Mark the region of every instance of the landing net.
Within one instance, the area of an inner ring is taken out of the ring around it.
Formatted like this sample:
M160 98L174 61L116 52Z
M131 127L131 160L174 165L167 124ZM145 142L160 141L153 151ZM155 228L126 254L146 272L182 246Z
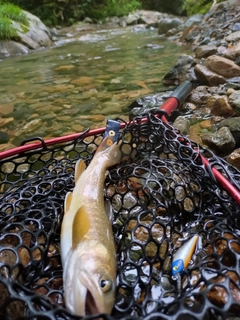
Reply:
M111 316L102 314L102 319L179 319L230 319L240 315L240 209L233 199L217 182L211 170L213 166L237 188L240 189L240 172L229 164L185 137L180 137L178 131L151 113L137 118L122 130L120 138L124 141L122 147L123 154L131 154L132 157L109 169L105 184L104 197L111 202L113 211L113 231L115 236L118 268L116 281L117 287L115 305ZM0 319L38 319L42 320L55 319L80 319L67 311L64 304L61 261L59 250L61 221L63 216L63 204L66 193L74 188L74 170L77 159L82 158L88 166L102 138L101 134L85 137L84 133L72 141L51 146L42 145L36 150L27 151L5 159L0 162L0 297ZM180 289L171 276L171 262L177 250L184 242L195 234L199 234L199 241L191 262L182 275ZM209 160L207 169L202 162L200 154ZM85 319L97 319L99 316L86 316ZM147 117L145 123L142 117Z

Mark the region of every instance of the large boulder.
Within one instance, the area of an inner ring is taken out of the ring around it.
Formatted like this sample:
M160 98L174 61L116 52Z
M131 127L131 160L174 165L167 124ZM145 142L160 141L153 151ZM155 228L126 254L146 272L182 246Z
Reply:
M186 26L186 28L191 26L194 25L200 25L202 23L204 16L203 14L196 14L191 16L185 21L184 26L185 28Z
M225 78L229 78L238 77L240 76L240 67L233 62L233 61L226 58L215 55L212 55L207 58L204 63L206 67L207 67L218 74L219 74Z
M39 18L26 11L23 11L27 17L29 23L28 25L24 25L21 23L12 20L12 25L14 29L15 29L19 39L14 41L10 40L0 40L0 58L8 56L11 56L28 53L29 51L37 49L41 47L47 47L52 45L52 39L50 30L45 26Z
M170 30L179 27L181 25L183 25L183 21L180 19L176 17L174 18L165 18L160 20L158 26L158 34L165 34Z

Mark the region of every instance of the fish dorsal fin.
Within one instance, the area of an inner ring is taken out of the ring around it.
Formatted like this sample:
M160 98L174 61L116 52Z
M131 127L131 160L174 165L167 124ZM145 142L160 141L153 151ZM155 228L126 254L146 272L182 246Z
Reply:
M82 240L87 233L90 227L90 223L89 218L84 206L81 206L76 213L73 221L72 230L72 249L74 250L76 247Z
M68 192L66 195L64 205L64 213L65 215L68 211L72 200L72 192Z
M79 159L76 164L75 169L75 185L76 183L83 172L86 168L86 165L82 159Z
M112 146L114 142L113 143L113 138L109 136L106 136L102 141L98 147L95 154L99 152L101 152Z

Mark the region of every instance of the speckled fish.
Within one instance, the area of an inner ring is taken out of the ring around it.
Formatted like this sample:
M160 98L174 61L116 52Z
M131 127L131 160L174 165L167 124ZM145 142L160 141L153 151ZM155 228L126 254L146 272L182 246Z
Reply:
M176 276L177 274L181 274L183 270L187 267L191 259L195 249L197 241L199 236L197 235L196 235L182 245L177 251L173 259L172 264L172 276Z
M87 314L104 313L111 313L114 304L115 292L116 264L116 253L111 222L109 217L106 212L104 200L104 186L105 176L107 168L121 161L120 143L113 143L113 137L107 136L100 145L87 169L82 159L76 163L75 174L75 186L73 192L67 193L65 200L65 211L61 231L61 256L63 268L63 279L65 303L67 308L73 313L82 316Z

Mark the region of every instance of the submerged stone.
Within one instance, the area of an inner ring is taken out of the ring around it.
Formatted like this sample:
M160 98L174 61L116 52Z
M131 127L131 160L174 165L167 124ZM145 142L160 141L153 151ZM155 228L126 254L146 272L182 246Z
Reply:
M9 135L5 132L0 131L0 144L3 144L9 142L10 139Z

